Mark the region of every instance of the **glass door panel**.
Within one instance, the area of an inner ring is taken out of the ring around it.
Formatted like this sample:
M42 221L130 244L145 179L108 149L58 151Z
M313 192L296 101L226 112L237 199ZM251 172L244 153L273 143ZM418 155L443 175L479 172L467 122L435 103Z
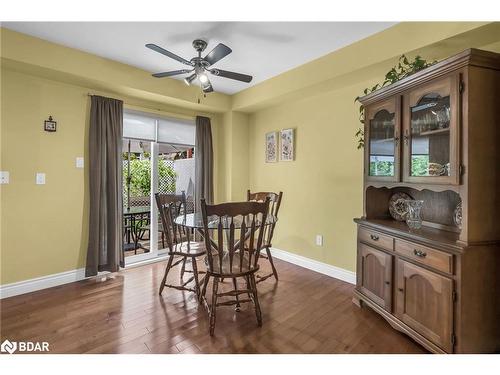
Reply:
M411 134L411 161L410 175L416 177L429 177L450 176L450 116L451 112L449 95L442 97L439 94L431 93L422 97L419 101L416 106L411 107L411 118L410 122Z
M385 181L400 181L400 175L399 171L400 157L399 137L400 131L400 97L394 97L387 100L370 105L365 108L365 132L366 138L365 159L366 170L365 175L368 180Z
M394 145L395 131L395 113L390 113L385 109L376 113L375 117L369 121L369 176L395 176L395 149Z
M195 172L194 145L182 145L167 143L158 143L157 184L157 191L161 194L180 194L184 193L186 197L186 210L189 214L194 211L194 188ZM166 240L161 224L161 220L158 215L158 223L159 227L158 234L158 249L164 249L167 247Z
M151 142L147 140L140 140L124 138L122 147L123 199L124 254L127 257L150 252L150 234L151 186Z
M404 182L459 184L459 179L458 167L459 163L459 145L458 120L460 96L458 91L459 75L456 74L417 88L405 95L404 100L405 113L404 120Z

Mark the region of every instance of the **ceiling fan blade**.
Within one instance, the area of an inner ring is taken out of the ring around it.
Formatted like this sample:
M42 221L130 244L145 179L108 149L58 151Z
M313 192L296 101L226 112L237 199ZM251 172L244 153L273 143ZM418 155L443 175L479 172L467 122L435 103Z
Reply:
M230 48L225 45L221 43L220 43L209 53L208 53L204 59L207 62L211 65L212 65L219 61L232 52Z
M178 70L174 71L164 72L152 74L153 77L158 78L168 77L177 75L182 74L189 73L194 70L183 69L182 70Z
M227 78L244 82L248 83L252 80L252 76L234 72L222 70L220 69L211 69L213 70L209 70L211 74L218 76Z
M173 59L178 61L186 65L192 65L191 62L177 55L158 46L154 44L146 44L146 47L152 50L162 54Z

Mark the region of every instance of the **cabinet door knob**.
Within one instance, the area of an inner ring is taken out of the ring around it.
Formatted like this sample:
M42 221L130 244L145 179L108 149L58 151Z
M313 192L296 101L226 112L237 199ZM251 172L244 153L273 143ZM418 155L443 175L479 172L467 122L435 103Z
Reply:
M399 293L400 292L404 292L404 289L402 288L398 288Z
M379 240L379 236L372 234L371 233L370 237L373 241L377 241Z
M414 249L414 255L419 256L417 257L425 258L427 254L427 253L424 252L420 250Z
M386 286L387 285L390 285L390 281L385 281Z

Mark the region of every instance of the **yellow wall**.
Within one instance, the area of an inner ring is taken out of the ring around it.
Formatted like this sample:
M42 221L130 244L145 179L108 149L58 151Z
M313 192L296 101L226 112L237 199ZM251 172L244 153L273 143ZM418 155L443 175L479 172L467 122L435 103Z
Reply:
M88 88L61 83L2 68L1 109L1 170L10 171L10 184L1 186L1 284L9 283L84 267L88 232L88 131L89 99L87 94L91 92L108 95ZM157 107L169 114L175 113L184 116L194 116L197 112L119 96L126 105L145 110L158 112ZM218 158L219 115L200 113L212 117L215 158ZM57 122L57 133L43 132L43 122L50 114ZM46 185L35 185L35 172L46 172ZM85 156L86 168L82 170L75 167L76 156Z
M357 126L353 100L358 94L362 85L359 84L342 90L259 111L250 117L250 165L250 186L253 191L275 191L280 190L284 192L279 221L273 242L275 247L349 270L355 270L355 227L351 219L362 214L362 153L356 149L352 130ZM296 160L292 162L265 163L265 132L295 127L296 147ZM318 247L314 243L316 234L322 234L324 238L324 247Z
M471 46L500 52L500 23L404 23L252 87L231 97L221 94L212 94L198 106L192 91L174 80L155 81L144 71L82 52L2 29L1 112L0 135L0 170L11 171L11 184L0 186L0 263L0 283L5 284L83 267L87 240L87 170L75 169L75 157L87 154L86 136L88 132L89 92L123 99L127 105L151 111L159 110L184 116L205 115L212 118L215 156L215 196L217 202L244 199L246 190L283 190L284 198L274 243L276 247L349 270L355 269L355 227L351 219L362 213L362 153L357 150L353 134L357 126L357 111L353 98L382 78L401 53L420 54L429 59L441 59ZM296 128L296 161L270 164L264 163L264 136L266 132L291 127ZM50 114L58 121L58 131L53 134L42 132L43 122ZM47 185L37 186L34 182L36 170L47 173ZM314 246L315 234L324 234L324 247Z
M224 191L219 198L219 201L240 201L246 199L246 191L249 185L249 177L248 173L249 159L249 150L248 117L246 114L234 111L228 111L223 115L222 126L223 127L224 147L223 158L221 168L224 174L221 178L221 184L224 184Z

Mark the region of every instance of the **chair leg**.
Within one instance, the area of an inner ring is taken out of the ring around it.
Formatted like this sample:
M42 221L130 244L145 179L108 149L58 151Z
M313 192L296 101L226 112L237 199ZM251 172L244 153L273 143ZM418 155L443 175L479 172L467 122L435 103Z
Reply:
M167 276L169 271L171 267L174 256L175 255L170 255L168 261L162 281L160 286L159 293L161 295L166 283Z
M181 280L182 279L184 275L185 271L185 268L187 257L184 257L182 264L180 275Z
M196 293L197 299L199 299L200 293L200 287L198 275L198 271L196 259L193 256L191 259L193 271L193 273L195 284Z
M200 301L202 301L204 297L205 299L206 294L206 290L209 282L210 276L208 273L204 275L205 276L202 289L199 297Z
M213 285L212 298L212 303L210 309L210 319L209 330L210 336L214 335L215 326L216 322L216 309L217 301L218 285L218 281L219 283L218 277L214 277Z
M235 309L236 312L239 312L240 310L239 296L237 293L235 297L237 302ZM233 286L235 291L238 291L237 281L236 278L234 278L232 279L233 283Z
M253 296L251 292L252 289L251 286L248 274L247 276L245 276L247 290L250 291L247 294L249 299L252 299L253 301Z
M273 274L277 282L278 280L278 274L276 269L274 263L269 247L266 247L266 251L268 258L269 261L271 265Z
M260 306L258 299L257 287L256 286L255 275L251 274L249 277L250 282L253 296L254 296L254 303L257 321L259 327L263 326L262 325L262 316Z
M162 230L161 234L162 248L165 248L165 242L164 244L165 238L164 233Z

